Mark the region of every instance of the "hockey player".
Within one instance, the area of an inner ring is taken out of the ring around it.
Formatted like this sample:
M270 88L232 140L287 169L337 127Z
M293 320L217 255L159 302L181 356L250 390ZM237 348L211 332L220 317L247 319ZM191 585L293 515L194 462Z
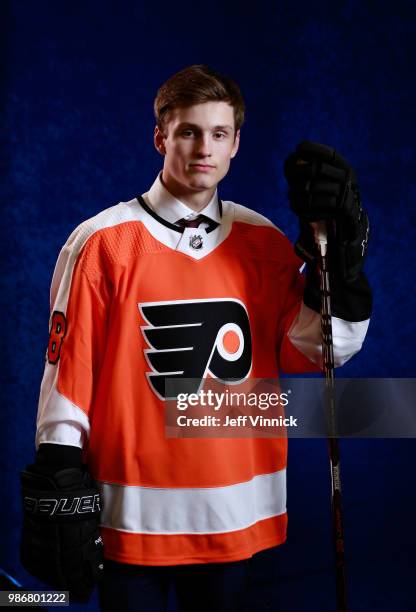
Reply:
M368 221L361 205L354 173L347 162L329 147L305 142L285 161L291 207L299 215L301 232L295 251L309 263L306 279L299 271L302 262L285 236L268 219L245 207L219 198L217 189L239 147L245 107L237 84L204 66L191 66L173 76L160 88L155 101L155 147L163 157L163 168L148 192L106 210L81 224L70 236L58 258L51 286L50 338L38 409L35 462L22 473L24 516L21 558L28 571L56 588L69 589L72 600L86 601L99 577L101 609L165 611L169 586L174 583L182 610L240 610L246 597L251 559L271 555L286 538L286 439L166 439L164 421L165 380L171 377L201 380L209 376L226 381L277 377L280 369L289 372L319 371L321 364L319 293L315 246L310 222L323 218L330 222L334 351L337 365L341 365L360 349L367 329L372 297L362 269L368 238ZM231 350L225 342L226 332L234 332L237 346Z

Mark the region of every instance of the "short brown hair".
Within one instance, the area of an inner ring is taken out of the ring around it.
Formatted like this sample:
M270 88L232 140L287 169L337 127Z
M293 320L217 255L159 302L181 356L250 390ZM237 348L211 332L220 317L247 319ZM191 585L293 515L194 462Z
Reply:
M244 121L245 104L239 86L230 78L216 72L205 65L193 65L178 72L171 77L159 88L154 103L154 113L158 127L163 132L169 117L169 113L176 108L181 108L212 101L223 101L228 103L233 107L236 133L240 128Z

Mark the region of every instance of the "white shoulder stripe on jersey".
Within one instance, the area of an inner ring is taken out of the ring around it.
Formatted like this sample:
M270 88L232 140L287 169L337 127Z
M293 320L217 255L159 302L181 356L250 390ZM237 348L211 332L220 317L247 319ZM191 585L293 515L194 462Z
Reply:
M256 476L250 481L227 486L200 488L157 488L137 486L129 486L106 482L97 482L103 496L103 511L101 515L101 526L132 533L155 534L210 534L231 532L247 528L262 520L283 514L286 510L286 469L274 473Z
M251 225L273 227L271 228L277 229L280 233L284 235L284 232L271 221L267 218L259 213L242 205L231 202L227 202L227 204L232 204L234 211L234 221L246 223Z
M68 298L68 294L72 276L73 269L79 255L89 238L99 231L108 228L131 221L143 221L145 214L143 210L138 204L136 199L126 202L122 202L114 206L104 210L95 216L83 222L74 230L61 250L55 269L52 281L51 290L51 311L56 310L66 313L66 309Z

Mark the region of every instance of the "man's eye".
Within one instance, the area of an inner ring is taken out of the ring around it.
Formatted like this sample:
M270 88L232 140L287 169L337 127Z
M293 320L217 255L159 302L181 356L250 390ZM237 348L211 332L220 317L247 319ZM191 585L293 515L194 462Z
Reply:
M189 129L185 130L182 131L182 136L189 137L193 135L193 130Z
M228 135L224 132L215 132L214 135L215 138L219 140L220 140L226 137Z

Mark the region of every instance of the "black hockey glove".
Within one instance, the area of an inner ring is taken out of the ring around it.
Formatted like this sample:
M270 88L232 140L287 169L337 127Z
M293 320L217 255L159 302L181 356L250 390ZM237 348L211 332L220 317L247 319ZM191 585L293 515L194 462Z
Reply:
M295 249L298 255L308 263L314 263L318 253L310 221L327 220L330 265L333 275L349 283L357 279L364 263L369 235L369 224L367 215L363 209L354 171L346 160L332 148L321 144L305 141L297 146L296 151L287 158L284 165L284 173L289 186L288 194L292 210L298 215L300 224L300 233Z
M21 562L28 572L57 590L70 590L70 601L87 602L97 581L101 578L103 571L103 545L99 530L100 496L94 482L84 466L72 467L56 470L56 466L47 466L34 463L21 472L21 477L24 517L21 545Z

